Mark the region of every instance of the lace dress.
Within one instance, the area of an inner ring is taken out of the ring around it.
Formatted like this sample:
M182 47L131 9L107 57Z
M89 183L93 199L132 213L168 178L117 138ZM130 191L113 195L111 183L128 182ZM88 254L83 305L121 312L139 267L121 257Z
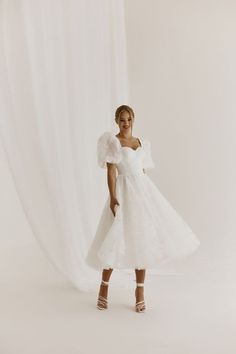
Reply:
M197 249L200 242L188 225L170 204L150 178L145 171L155 167L151 154L151 145L149 141L143 138L139 138L141 145L135 150L129 147L123 147L113 132L105 132L98 138L97 149L98 164L102 168L106 168L106 162L115 163L118 171L116 178L116 195L119 205L114 216L110 208L110 196L109 194L102 211L95 235L90 245L86 259L88 265L97 270L101 270L105 268L134 269L158 268L158 266L171 260L181 258L191 253Z

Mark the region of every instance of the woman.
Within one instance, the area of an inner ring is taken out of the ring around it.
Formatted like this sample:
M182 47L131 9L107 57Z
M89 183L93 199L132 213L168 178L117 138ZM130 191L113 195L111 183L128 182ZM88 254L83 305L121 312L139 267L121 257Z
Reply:
M151 143L142 137L133 137L132 133L135 116L132 108L124 104L117 108L115 115L115 120L119 127L119 131L116 135L111 132L105 132L98 138L97 151L98 163L100 167L107 168L107 179L109 194L102 213L95 236L89 249L86 260L89 265L95 269L102 270L102 277L97 304L98 309L108 309L107 297L109 280L113 269L135 269L136 281L135 297L136 296L135 310L140 313L145 311L144 292L145 268L156 268L160 265L172 259L180 258L191 253L198 247L200 242L189 227L161 193L146 173L147 170L155 167L151 154Z

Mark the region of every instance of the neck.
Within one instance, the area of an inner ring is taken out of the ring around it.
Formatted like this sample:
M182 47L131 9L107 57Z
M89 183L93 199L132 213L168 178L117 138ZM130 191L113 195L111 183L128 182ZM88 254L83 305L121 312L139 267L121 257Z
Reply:
M126 139L130 139L132 136L132 132L126 132L128 133L124 132L121 132L123 133L119 132L119 136L122 138Z

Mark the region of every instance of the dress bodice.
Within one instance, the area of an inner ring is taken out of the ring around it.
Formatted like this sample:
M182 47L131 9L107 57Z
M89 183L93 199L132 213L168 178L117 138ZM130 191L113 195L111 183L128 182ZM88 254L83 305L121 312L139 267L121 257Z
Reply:
M143 169L143 165L144 151L142 146L140 146L135 150L129 147L125 146L121 147L121 153L122 157L120 162L115 164L117 165L118 175L131 175L135 174L144 173Z

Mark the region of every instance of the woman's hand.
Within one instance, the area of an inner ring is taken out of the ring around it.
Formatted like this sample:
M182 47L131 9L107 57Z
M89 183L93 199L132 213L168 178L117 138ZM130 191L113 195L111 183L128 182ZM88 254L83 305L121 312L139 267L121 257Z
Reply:
M114 197L110 199L110 207L114 216L115 216L116 210L116 205L120 205L116 197Z

